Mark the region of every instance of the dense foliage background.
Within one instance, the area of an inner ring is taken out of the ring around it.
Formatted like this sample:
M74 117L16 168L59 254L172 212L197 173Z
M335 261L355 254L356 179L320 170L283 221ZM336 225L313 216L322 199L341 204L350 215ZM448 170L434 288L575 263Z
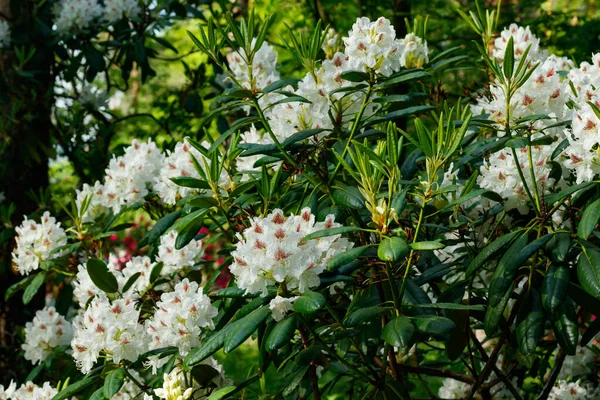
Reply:
M223 88L223 70L217 63L198 49L187 34L211 18L224 22L228 12L236 22L254 12L259 19L275 13L267 40L279 53L278 69L282 77L300 79L304 74L299 62L284 45L281 38L312 33L320 19L343 36L360 15L376 19L382 15L391 20L398 38L407 33L406 20L428 16L426 41L433 55L458 46L458 55L465 56L457 65L437 71L420 89L434 105L456 104L460 98L472 98L489 83L489 76L472 41L481 40L456 10L473 10L475 5L469 1L319 1L175 1L159 0L147 2L140 13L126 22L116 19L78 28L77 34L57 30L56 1L0 0L0 21L10 21L11 43L0 48L0 218L0 294L20 279L11 258L16 228L26 216L37 219L47 210L60 221L67 217L65 208L76 190L101 179L113 155L120 155L135 137L141 142L150 138L163 150L172 150L185 136L196 140L215 139L236 125L243 112L217 116L207 123L207 118ZM529 27L551 53L582 62L600 48L600 10L592 1L505 2L500 9L498 30L512 22ZM6 385L12 380L23 382L31 372L30 363L14 364L24 339L22 328L46 302L41 289L25 307L18 296L0 302L0 383ZM237 383L256 372L257 349L252 346L241 346L234 353L217 355L228 377ZM146 212L139 210L134 213L135 224L110 238L121 245L124 257L138 255L136 244L145 234L149 220ZM273 398L289 383L272 364L266 372L266 378L253 384L245 393L246 398ZM394 121L400 129L413 130L412 116L405 116ZM439 386L443 378L434 376L432 387ZM496 2L486 2L482 7L495 8ZM401 85L397 90L401 94L408 86ZM221 257L216 249L213 262ZM423 389L422 398L430 395Z

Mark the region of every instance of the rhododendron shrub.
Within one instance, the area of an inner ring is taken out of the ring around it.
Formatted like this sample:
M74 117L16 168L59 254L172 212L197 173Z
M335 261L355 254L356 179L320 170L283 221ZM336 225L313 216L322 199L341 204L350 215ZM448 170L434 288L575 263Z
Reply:
M281 49L265 40L273 20L213 21L188 34L195 45L223 71L223 91L201 122L206 134L200 138L189 137L165 150L152 141L134 141L109 163L103 180L82 187L66 210L70 218L60 222L50 215L25 219L17 231L13 263L24 279L6 293L9 297L21 290L27 304L37 291L47 290L48 303L25 328L24 358L33 364L29 381L0 388L0 398L199 399L241 398L261 389L266 399L265 372L273 368L286 379L276 398L348 398L409 399L414 397L520 399L598 399L594 362L598 361L594 339L600 328L595 316L600 309L600 192L597 186L600 139L600 58L579 64L549 53L529 28L512 25L496 34L495 13L463 15L483 40L479 64L491 77L486 89L454 104L439 99L430 89L448 68L458 68L467 60L453 49L436 54L428 48L423 20L416 19L405 37L398 37L389 20L359 18L346 35L325 28L300 37L290 32ZM217 360L246 343L256 349L255 369L242 381L231 379ZM277 69L280 50L290 52L302 67L301 80L282 76ZM117 238L143 212L152 223L136 226L145 236L128 244L126 254ZM106 16L137 13L134 3L105 2ZM38 376L58 364L70 366L57 381L41 382ZM213 122L222 115L234 121L229 130L211 136ZM90 9L87 24L98 18Z

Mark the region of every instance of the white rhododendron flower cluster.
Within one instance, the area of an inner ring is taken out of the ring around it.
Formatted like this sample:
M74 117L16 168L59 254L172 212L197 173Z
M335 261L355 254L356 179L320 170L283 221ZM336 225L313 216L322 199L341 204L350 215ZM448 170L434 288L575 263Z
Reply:
M323 45L328 56L315 71L308 71L295 90L291 85L282 89L304 98L309 102L299 101L280 103L264 111L276 138L281 142L299 131L314 129L323 129L332 130L335 124L346 124L360 111L364 95L360 93L338 93L330 95L333 90L351 86L356 84L341 78L342 73L349 71L371 71L387 76L404 68L418 68L428 62L427 42L411 33L404 38L397 40L395 31L389 20L382 17L372 23L367 17L357 19L347 37L343 38L344 45L343 52L332 52L338 39L334 31L327 31ZM251 130L243 135L242 143L272 144L272 139L267 135L261 135ZM239 73L242 60L239 56L229 62L229 67L237 77L243 75ZM271 93L261 98L261 106L281 100L283 96ZM367 117L374 114L378 107L378 103L368 102L363 115ZM277 59L276 54L263 63L274 69ZM254 156L243 165L244 170L252 166L259 157ZM330 133L326 131L319 134L316 138L322 138ZM377 96L373 93L371 99ZM262 60L266 57L258 57Z
M186 356L191 348L200 345L200 338L204 329L214 329L213 319L219 311L212 305L208 296L203 293L203 289L195 282L190 282L187 278L176 285L173 292L163 293L152 318L148 319L145 324L145 328L150 340L150 349L156 349L171 346L176 346L182 356ZM168 360L164 358L160 360L151 360L151 364L156 361L164 363Z
M62 0L54 4L55 25L58 33L70 33L75 31L89 28L99 20L100 20L103 14L103 8L101 4L98 0Z
M98 22L103 20L108 23L115 23L122 19L124 16L128 18L136 18L141 12L139 0L105 0L101 2L97 0L61 0L54 5L55 24L57 31L64 34L72 33L84 29L92 28Z
M11 41L11 28L9 22L5 20L0 20L0 48L5 48L9 46Z
M54 217L50 216L49 212L46 212L42 215L40 223L26 218L20 226L16 228L16 246L12 253L12 261L21 275L27 275L31 272L40 268L40 263L57 258L63 255L64 251L58 250L61 246L65 245L67 241L67 237L64 230Z
M600 388L595 387L595 384L586 382L584 383L578 381L576 382L569 382L561 380L553 387L548 397L549 400L587 400L600 398Z
M310 208L303 208L300 215L285 217L282 210L276 209L265 218L253 218L250 227L244 230L242 234L237 234L239 241L235 250L232 254L234 261L230 268L232 274L236 277L237 285L248 293L261 292L266 295L268 287L280 283L285 283L289 289L297 289L301 293L320 284L319 274L324 271L326 264L335 254L348 250L353 244L339 234L306 241L303 237L320 230L342 226L334 221L334 216L329 214L323 222L316 222L316 218L311 212Z
M135 309L135 303L130 299L117 299L111 303L104 294L100 294L90 302L89 307L75 323L75 333L71 345L73 352L73 357L79 369L84 373L90 372L102 352L111 357L114 363L118 363L122 360L136 361L139 355L147 349L147 338L143 326L138 323L139 311Z
M117 22L125 16L130 19L136 17L140 14L141 10L139 0L104 0L104 18L106 22L111 23Z
M25 327L25 342L22 347L25 352L24 357L35 365L44 361L49 354L58 346L68 345L71 341L73 334L72 324L57 312L54 307L49 307L41 310L37 311L33 321L27 323Z
M177 230L171 230L160 238L160 244L158 248L158 259L164 263L163 267L161 271L161 275L168 275L172 273L177 272L187 267L192 268L199 262L203 255L203 244L201 240L191 240L187 245L180 249L176 249L175 245L177 238Z
M28 382L17 388L16 383L11 381L11 384L6 389L0 384L0 400L50 400L59 392L48 382L44 382L42 386L38 386L32 382Z

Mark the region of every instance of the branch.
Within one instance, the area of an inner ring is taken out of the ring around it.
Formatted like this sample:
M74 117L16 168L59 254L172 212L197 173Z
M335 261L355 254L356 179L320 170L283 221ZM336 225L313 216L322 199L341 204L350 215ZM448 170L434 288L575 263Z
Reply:
M554 386L555 383L562 368L563 363L566 357L566 354L561 347L556 358L554 367L550 376L548 380L545 385L543 390L537 398L537 400L543 400L547 399L549 394Z

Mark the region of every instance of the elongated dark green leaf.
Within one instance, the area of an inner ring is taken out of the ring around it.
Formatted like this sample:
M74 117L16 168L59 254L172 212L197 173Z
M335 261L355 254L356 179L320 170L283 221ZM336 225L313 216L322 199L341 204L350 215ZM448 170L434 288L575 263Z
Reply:
M229 287L221 289L215 291L211 293L210 294L211 298L213 296L221 298L237 298L246 297L246 291L237 287Z
M224 344L224 348L223 350L225 354L229 353L243 343L258 327L270 314L270 309L265 306L252 312L243 318L232 323L230 328L225 335Z
M226 396L233 392L235 389L236 391L236 386L227 386L216 391L209 396L206 400L220 400L226 398Z
M566 267L554 264L551 264L548 270L542 285L542 303L546 311L550 313L554 313L564 301L566 297L569 284L569 271Z
M567 254L571 247L571 240L570 233L564 232L560 232L555 234L553 238L547 243L546 247L547 251L551 254L551 260L555 263L561 263L565 261Z
M431 75L425 71L419 70L416 71L408 72L395 77L391 77L391 79L387 80L384 85L387 87L401 83L430 77Z
M14 294L20 290L24 289L26 287L35 279L37 275L35 274L29 276L22 280L10 286L7 290L4 296L5 301L8 301L9 297L10 299Z
M110 399L120 390L124 383L125 379L126 373L124 368L119 368L112 371L106 376L103 389L103 393L106 398Z
M284 79L273 82L262 89L263 93L269 93L282 88L289 85L294 85L298 83L300 79L291 78L287 78L289 79Z
M442 309L451 310L467 310L484 311L484 305L472 305L453 303L437 302L439 303L423 304L406 304L405 306L409 307L426 308Z
M509 39L505 49L504 56L503 64L504 76L509 79L513 76L514 66L514 43L512 35Z
M513 290L513 286L511 286L506 292L500 302L495 306L488 306L484 319L484 329L487 336L490 337L495 333L502 319L511 294Z
M361 82L368 81L370 78L369 74L365 72L355 71L345 71L347 72L343 72L340 76L343 80L346 80L350 82Z
M343 186L345 187L340 187L333 190L332 195L333 200L338 204L349 207L355 209L361 209L365 207L365 200L364 198L356 186Z
M597 226L600 219L600 198L585 208L580 221L578 225L578 230L577 234L581 239L587 240Z
M482 251L478 253L476 257L471 261L467 269L466 274L466 278L469 278L504 247L514 240L519 234L523 233L519 231L516 231L502 236L486 246Z
M133 285L141 275L141 272L136 272L138 273L133 274L127 281L123 287L122 292L124 293L128 291Z
M379 306L371 306L373 307L362 308L357 310L353 312L345 318L344 323L346 326L351 327L357 326L364 323L376 318L379 318L381 314L386 310Z
M171 227L175 221L179 218L181 214L181 210L177 210L159 219L151 230L142 238L138 244L139 248L146 246L145 245L153 243L159 240L160 236L161 236L165 233L167 229Z
M208 211L209 210L200 210L192 214L195 216L188 221L177 228L178 234L175 243L175 248L178 250L184 247L195 238L198 233L202 227L204 223L204 218Z
M447 318L438 316L419 316L417 317L411 317L411 321L417 330L421 332L426 333L436 338L444 339L448 339L453 329L457 329L453 321Z
M395 119L408 116L410 115L417 114L433 110L436 108L433 106L413 106L391 112L382 117L383 120L388 120Z
M211 356L224 346L224 342L225 336L228 330L229 329L225 328L220 331L213 334L207 338L202 341L202 345L197 348L193 348L184 359L184 366L188 369L201 362L207 358Z
M87 262L87 271L92 281L98 288L107 293L114 293L119 291L119 287L118 282L116 278L108 269L106 264L102 260L96 259L89 259Z
M69 398L80 391L91 385L101 377L97 375L98 376L93 376L85 378L67 387L62 390L51 399L53 400L63 400Z
M328 270L332 271L353 261L363 254L365 250L367 250L369 246L362 246L360 247L352 248L342 253L338 253L328 262L327 266Z
M551 319L555 335L559 344L566 354L573 356L576 354L577 345L579 340L579 334L576 313L574 305L570 299L566 299L557 311L551 315Z
M266 348L271 351L275 350L287 344L293 337L296 327L297 323L296 316L293 314L286 317L280 321L274 326L266 340Z
M524 355L531 355L535 350L539 341L543 335L544 329L545 317L539 293L534 289L530 289L529 294L526 299L526 301L521 304L521 308L518 315L516 332L519 349Z
M396 347L405 347L410 345L414 334L415 328L408 317L404 316L399 316L387 323L382 332L382 337L387 344Z
M561 191L561 192L546 196L545 201L548 204L553 204L573 194L578 191L582 190L586 190L590 188L593 184L593 182L585 182L577 185L569 186Z
M305 291L299 298L295 300L293 304L294 310L302 314L313 314L323 307L326 301L324 296L317 292L309 291Z
M352 226L341 226L343 227L330 228L317 231L305 236L304 240L310 240L340 234L359 231L362 230L358 227Z
M319 128L315 129L311 129L300 131L295 133L289 137L282 143L284 148L285 148L297 142L301 141L325 131L325 128Z
M188 177L174 177L169 179L179 186L198 189L210 189L210 185L206 182L196 178Z
M410 251L410 248L404 239L394 236L382 240L378 247L377 253L379 258L384 261L395 261L400 260L406 257Z
M305 375L309 368L309 366L306 366L296 371L289 379L290 383L285 388L283 392L283 396L288 396L292 394L300 384Z
M40 288L44 282L46 277L46 272L41 272L36 274L31 282L25 289L22 299L24 305L27 305L33 298Z
M595 250L586 248L582 246L583 250L579 258L577 265L577 275L580 282L585 291L594 297L600 300L600 253Z
M107 399L104 397L103 391L103 387L101 387L92 394L89 400L103 400Z

